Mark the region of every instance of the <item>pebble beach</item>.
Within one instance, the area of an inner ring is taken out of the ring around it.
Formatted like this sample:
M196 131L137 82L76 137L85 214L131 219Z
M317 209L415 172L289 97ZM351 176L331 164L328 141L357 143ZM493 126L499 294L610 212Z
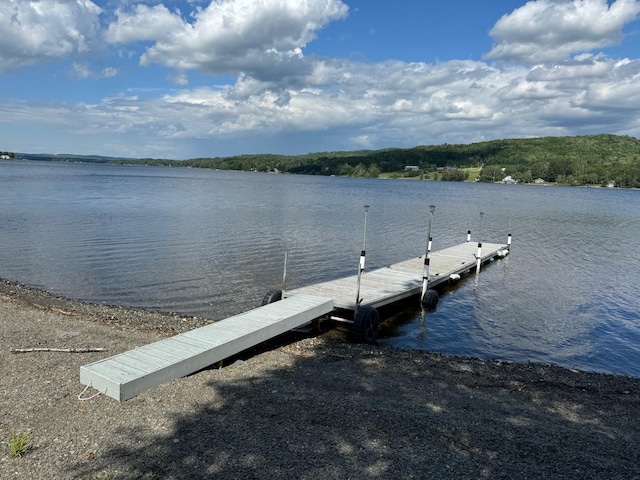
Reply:
M79 366L209 323L207 319L73 301L7 281L0 281L0 442L0 479L214 479L431 478L640 479L640 378L575 371L548 365L479 360L352 343L334 329L320 334L307 331L290 332L210 368L160 386L122 403L83 387L79 381ZM10 434L28 435L29 444L20 457L9 454ZM16 349L41 349L18 353Z

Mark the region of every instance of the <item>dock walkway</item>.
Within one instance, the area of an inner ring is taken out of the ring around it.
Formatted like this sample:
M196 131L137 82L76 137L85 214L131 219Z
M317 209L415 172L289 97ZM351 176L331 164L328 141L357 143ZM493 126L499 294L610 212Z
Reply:
M148 389L174 379L193 373L285 332L331 312L333 308L332 299L315 297L307 295L299 295L246 312L194 330L153 343L80 367L80 382L97 390L119 401L124 401Z
M360 295L363 305L370 305L376 309L420 294L422 287L422 274L425 255L378 269L366 272L362 275ZM430 264L429 271L428 288L432 289L445 282L449 282L452 275L463 275L476 268L477 262L477 243L468 242L429 253ZM315 295L332 298L335 308L350 311L355 310L357 275L351 276L286 291L282 296L288 298L302 294ZM482 264L502 254L508 249L508 245L493 243L482 243Z
M423 268L426 259L422 256L365 273L361 277L360 295L364 308L356 307L356 275L283 292L282 299L233 317L80 367L80 382L120 401L126 400L148 389L169 381L195 372L285 332L327 315L339 317L354 322L354 330L363 342L375 339L379 321L376 309L420 294L423 284ZM449 281L452 275L462 275L477 268L477 244L469 242L429 253L428 289ZM488 243L483 245L480 264L508 253L508 245Z

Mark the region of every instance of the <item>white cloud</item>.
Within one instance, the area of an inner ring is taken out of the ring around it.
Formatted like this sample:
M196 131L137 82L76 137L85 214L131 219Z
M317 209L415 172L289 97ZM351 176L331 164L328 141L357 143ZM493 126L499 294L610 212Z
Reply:
M174 31L182 31L188 26L178 14L170 12L167 7L161 4L150 7L143 4L136 4L130 12L118 8L115 13L117 20L115 23L111 23L105 33L105 39L111 43L131 43L139 41L156 41L160 39L170 39Z
M82 79L97 78L110 78L116 76L118 72L117 68L113 67L106 67L102 69L99 73L94 72L91 67L91 66L86 63L82 62L73 62L70 72L71 76Z
M195 9L192 22L185 20L178 11L172 12L162 5L151 7L137 4L131 11L117 10L117 20L108 27L106 38L109 43L128 43L144 40L154 42L140 58L142 65L159 64L182 70L193 69L212 74L236 73L245 72L260 78L280 78L291 75L306 68L302 61L302 48L316 37L317 31L332 21L346 17L349 8L339 0L223 0L211 2L207 7Z
M91 70L89 66L83 63L77 62L73 62L72 66L71 73L74 77L81 78L85 79L90 77L92 74Z
M0 18L14 10L21 25L12 32L28 37L33 29L38 42L21 47L31 54L20 56L7 47L5 35L0 38L0 56L13 67L41 59L72 57L72 71L78 77L95 81L121 74L122 81L135 76L134 68L158 76L159 83L137 83L138 87L89 103L48 101L45 106L29 101L11 101L0 96L0 123L11 129L23 128L26 137L33 128L49 129L59 142L74 146L86 142L85 153L104 153L137 156L172 156L176 159L203 154L190 150L196 142L214 146L226 142L236 151L207 153L212 155L236 153L257 138L267 138L285 153L309 151L470 142L495 138L611 132L640 136L640 60L616 59L588 51L619 38L622 27L638 14L638 1L618 0L609 7L599 0L530 2L500 20L492 32L497 43L491 58L518 60L520 64L463 60L431 63L395 61L367 63L302 55L306 44L328 23L347 15L347 7L339 0L219 0L194 7L191 17L165 6L140 4L117 10L103 37L119 49L109 61L79 55L95 37L99 9L86 0L49 0L58 10L36 15L40 2L0 0ZM200 87L204 79L192 70L230 76L215 79L222 85ZM128 59L135 51L145 65L155 66L142 70ZM169 90L160 90L164 78L172 84ZM109 152L96 147L107 144ZM154 87L141 91L140 85ZM103 68L115 61L118 66Z
M274 134L347 128L360 145L365 137L369 146L425 143L430 139L435 142L467 141L508 136L528 136L552 126L559 135L564 125L583 124L591 117L598 126L604 121L616 125L628 119L629 99L635 106L640 99L640 62L618 62L600 57L582 58L582 65L539 67L533 70L517 67L498 69L482 62L456 61L436 65L400 63L364 64L335 62L331 76L336 82L329 88L290 88L285 93L254 81L215 89L206 87L182 91L156 100L114 99L92 108L87 114L118 112L114 120L119 129L144 132L161 131L175 138L228 138L238 135ZM82 122L88 130L94 122Z
M111 78L117 75L119 73L118 72L117 68L113 67L105 67L101 72L100 76L104 78Z
M188 77L184 72L172 72L167 75L167 80L175 85L181 86L185 86L189 84Z
M98 33L98 20L101 10L98 6L89 0L52 0L42 1L0 0L0 73L26 65L30 65L43 61L60 59L75 53L87 52L95 41Z
M485 58L531 65L564 61L572 55L616 45L623 39L622 28L640 14L640 3L636 0L616 0L610 6L606 0L534 0L504 16L496 23L490 32L496 43Z
M529 68L514 66L500 68L476 61L453 61L435 64L392 62L369 64L324 60L321 66L323 85L282 88L248 77L241 77L234 86L186 88L153 99L149 93L109 98L92 105L60 106L56 113L50 104L45 112L36 113L37 108L20 105L9 108L3 121L12 122L44 116L65 119L64 131L78 136L138 139L138 156L158 155L149 149L154 143L177 153L191 142L203 140L219 142L259 137L280 138L286 148L295 148L295 138L311 133L321 149L331 137L330 149L377 148L423 144L462 143L497 138L594 133L606 131L640 135L639 116L634 106L640 104L640 60L612 60L603 56L584 55L566 64ZM307 145L298 148L309 151Z

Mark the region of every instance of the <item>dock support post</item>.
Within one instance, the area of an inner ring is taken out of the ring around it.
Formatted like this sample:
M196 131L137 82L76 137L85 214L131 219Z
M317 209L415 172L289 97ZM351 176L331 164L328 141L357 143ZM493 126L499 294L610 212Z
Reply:
M286 284L287 270L288 252L289 251L285 250L284 263L283 276L282 287L282 291L285 292L286 290Z
M431 251L432 243L431 231L432 227L432 222L433 216L436 206L431 204L429 207L430 213L428 227L428 238L425 257L424 261L423 272L423 277L421 297L420 299L422 304L426 293L428 288L429 262L430 263L429 255Z
M467 235L467 237L466 242L470 242L471 240L471 230L468 230Z
M476 258L477 262L476 267L476 273L480 272L482 257L482 222L484 214L484 212L480 212L480 237L478 243L478 249Z
M511 246L512 239L512 235L513 234L509 233L507 239L507 247L510 248Z
M361 301L360 294L361 276L363 272L365 267L366 247L366 242L367 224L369 204L364 206L365 212L363 243L360 258L358 271L357 278L357 287L356 300L354 312L354 319Z

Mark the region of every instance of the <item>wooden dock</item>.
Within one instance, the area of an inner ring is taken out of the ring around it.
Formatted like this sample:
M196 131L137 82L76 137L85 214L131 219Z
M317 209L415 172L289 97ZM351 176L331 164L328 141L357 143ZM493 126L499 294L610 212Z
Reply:
M242 314L219 321L206 326L147 345L80 367L80 382L97 390L119 401L124 401L146 390L171 380L191 374L287 331L305 324L332 311L333 307L331 299L304 295L294 297L254 309Z
M422 279L424 255L419 257L378 269L366 272L362 275L360 295L363 304L377 309L420 294L422 289ZM473 242L467 242L428 254L430 261L428 284L429 289L435 288L445 282L450 282L452 275L463 275L476 269L478 244ZM357 274L347 277L290 290L283 293L283 297L288 298L302 294L322 296L333 299L334 308L354 312L356 304L356 292ZM508 246L504 244L482 243L481 264L508 253Z
M356 303L358 274L351 276L282 292L269 292L266 305L203 327L80 367L80 382L120 401L126 400L145 390L169 381L195 372L285 332L322 317L338 317L353 323L354 338L360 341L374 341L377 334L379 322L377 309L420 294L422 290L425 258L421 256L386 267L363 273L360 278L360 302ZM467 242L429 254L428 288L433 289L457 276L466 274L494 258L506 255L510 245L487 243L482 245L480 263L477 258L478 244Z

